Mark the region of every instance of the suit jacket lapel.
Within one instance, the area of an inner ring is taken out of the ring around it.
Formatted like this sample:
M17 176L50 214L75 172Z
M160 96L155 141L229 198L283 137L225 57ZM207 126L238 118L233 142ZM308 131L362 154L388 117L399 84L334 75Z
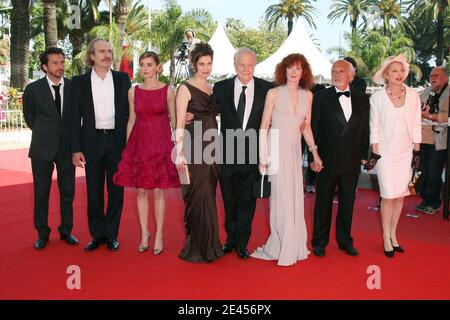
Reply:
M47 77L45 77L41 79L41 83L43 91L41 92L45 92L44 97L47 101L48 102L44 104L49 107L54 114L56 116L60 118L61 118L61 115L58 115L58 114L55 101L53 97L53 94L46 78Z
M115 128L118 128L117 119L119 118L118 116L119 96L119 92L120 84L118 76L116 72L112 70L111 71L113 79L114 89L114 99L115 117Z
M237 124L238 122L239 126L242 126L242 124L241 124L237 114L237 107L235 104L234 94L236 93L234 92L235 86L235 82L236 76L231 79L230 80L226 89L226 94L224 95L230 99L228 103L226 105L233 110L229 110L233 116Z
M333 108L334 108L338 122L344 129L347 124L347 123L342 107L338 98L336 94L334 93L336 93L335 89L334 89L330 91L332 104L334 104Z
M64 92L63 99L62 114L62 118L64 119L66 118L68 114L68 110L70 102L70 96L71 88L68 86L67 79L64 79Z
M258 84L254 78L254 98L251 111L247 124L246 128L251 128L253 123L259 112L259 108L261 107L260 99L261 95L260 92L260 88Z
M351 103L352 113L347 123L342 132L341 136L345 134L349 129L352 125L354 121L357 121L354 119L358 119L360 111L361 110L357 107L358 105L358 101L356 97L352 94L350 97L351 99Z
M95 122L95 109L93 99L92 87L91 74L93 72L92 69L87 73L85 75L85 80L84 82L85 88L84 92L87 92L88 104L88 106L91 116L94 126L94 128L96 127Z

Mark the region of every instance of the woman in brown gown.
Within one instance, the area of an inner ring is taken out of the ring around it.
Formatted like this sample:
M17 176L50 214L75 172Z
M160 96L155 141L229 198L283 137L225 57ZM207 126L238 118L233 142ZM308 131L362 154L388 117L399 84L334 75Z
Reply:
M188 167L190 178L190 184L182 186L182 193L185 204L184 220L186 229L186 237L183 248L178 257L186 261L204 263L213 261L223 255L222 247L218 235L218 223L216 203L216 190L219 173L219 168L215 160L214 143L218 143L216 116L218 112L218 107L212 95L212 91L207 81L212 69L213 52L209 44L197 44L191 54L191 62L195 72L194 76L180 85L176 99L177 127L176 137L177 145L177 169L181 171ZM191 113L194 117L192 121L185 125L186 113ZM201 131L202 137L197 136ZM209 132L205 137L205 131Z

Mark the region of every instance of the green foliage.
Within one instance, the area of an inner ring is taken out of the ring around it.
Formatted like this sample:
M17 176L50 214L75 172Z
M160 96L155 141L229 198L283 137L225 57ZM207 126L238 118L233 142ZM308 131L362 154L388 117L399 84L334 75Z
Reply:
M314 21L314 17L316 14L316 8L310 3L316 0L280 0L279 4L275 4L268 7L265 12L265 16L269 24L270 29L271 28L277 25L280 21L284 20L288 20L288 36L292 30L293 22L296 18L302 17L306 20L309 26L316 28Z
M358 65L358 74L372 83L372 77L378 69L385 58L403 53L407 56L408 60L411 64L411 72L414 76L409 78L412 82L415 79L420 80L422 76L422 72L418 66L414 64L416 58L412 40L403 34L399 27L391 30L391 35L387 36L383 35L381 31L373 30L365 32L359 31L352 33L346 33L344 36L347 42L353 44L353 50L346 51L341 48L332 48L329 52L334 52L338 51L344 55L353 57L356 61Z
M279 48L286 38L286 30L280 23L270 28L269 23L262 18L257 29L246 27L242 20L229 18L226 22L226 30L231 42L235 48L247 47L255 51L258 63L264 60L272 54Z
M33 38L33 42L32 51L30 51L29 59L28 63L29 69L29 76L32 77L33 75L33 71L40 70L40 61L39 57L41 53L45 50L45 38L44 33L39 34Z
M10 88L7 88L7 94L8 102L7 109L10 110L22 110L22 102L21 95L18 89L12 87L8 87Z
M196 31L198 37L203 41L207 42L216 28L216 24L213 19L210 13L201 9L195 9L183 14L181 7L177 4L175 0L166 0L164 10L152 12L152 22L150 38L153 45L160 49L160 58L163 63L169 60L171 61L170 70L170 78L174 80L175 56L176 52L184 37L185 30L190 28Z

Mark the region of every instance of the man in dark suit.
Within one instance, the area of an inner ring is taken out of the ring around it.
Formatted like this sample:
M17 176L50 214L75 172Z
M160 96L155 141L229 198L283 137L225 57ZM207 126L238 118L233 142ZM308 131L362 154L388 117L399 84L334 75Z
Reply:
M84 249L88 252L98 248L104 242L112 252L119 248L119 243L117 239L123 203L123 188L114 184L112 180L126 143L126 128L129 114L128 93L131 83L128 74L111 70L113 56L111 44L103 39L93 39L88 46L87 61L92 68L88 73L73 78L72 89L71 145L73 154L73 162L75 166L85 167L88 198L88 213L89 231L93 238ZM104 207L104 192L105 176L108 194L108 202L105 216Z
M329 241L329 234L331 225L333 198L336 186L338 187L338 196L339 202L336 223L336 238L340 249L352 256L358 255L358 251L353 246L353 240L351 236L351 227L355 195L361 164L367 163L369 143L369 99L365 94L357 90L349 90L349 84L353 77L354 70L350 63L340 59L332 65L332 81L334 86L316 93L313 98L311 125L320 156L323 161L323 168L315 168L312 162L312 169L319 172L316 178L316 193L314 217L314 228L312 241L313 253L317 256L321 257L325 255L325 248Z
M353 58L349 57L345 57L344 60L350 62L352 65L355 71L355 75L352 80L350 84L350 89L353 90L358 90L363 93L366 93L367 85L366 81L358 75L358 67L356 62Z
M214 86L214 95L221 108L221 120L220 125L223 145L222 150L223 165L221 167L220 182L225 210L225 226L227 233L227 239L223 248L224 252L229 254L234 248L240 258L248 259L249 255L247 247L251 232L251 227L257 199L253 196L253 183L259 178L258 163L258 135L267 91L274 86L271 83L253 76L256 59L255 53L246 47L237 51L234 58L235 69L237 73L236 77L218 82Z
M79 244L78 240L71 234L73 223L73 202L75 190L75 168L72 164L70 147L69 130L71 81L64 77L64 67L65 57L61 48L51 47L40 55L41 68L47 75L41 79L29 84L25 89L23 96L23 110L26 123L32 131L32 138L29 153L31 159L34 189L34 224L38 234L38 238L34 244L36 250L45 248L48 241L51 230L48 225L49 198L53 169L56 164L57 178L60 195L61 225L58 229L60 234L60 239L72 245Z

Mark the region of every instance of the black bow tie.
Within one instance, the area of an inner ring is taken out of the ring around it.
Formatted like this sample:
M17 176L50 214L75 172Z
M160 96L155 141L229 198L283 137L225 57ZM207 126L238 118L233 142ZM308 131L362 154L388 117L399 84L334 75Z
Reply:
M345 91L343 92L336 92L338 98L339 98L343 95L347 96L345 97L350 97L350 91Z

